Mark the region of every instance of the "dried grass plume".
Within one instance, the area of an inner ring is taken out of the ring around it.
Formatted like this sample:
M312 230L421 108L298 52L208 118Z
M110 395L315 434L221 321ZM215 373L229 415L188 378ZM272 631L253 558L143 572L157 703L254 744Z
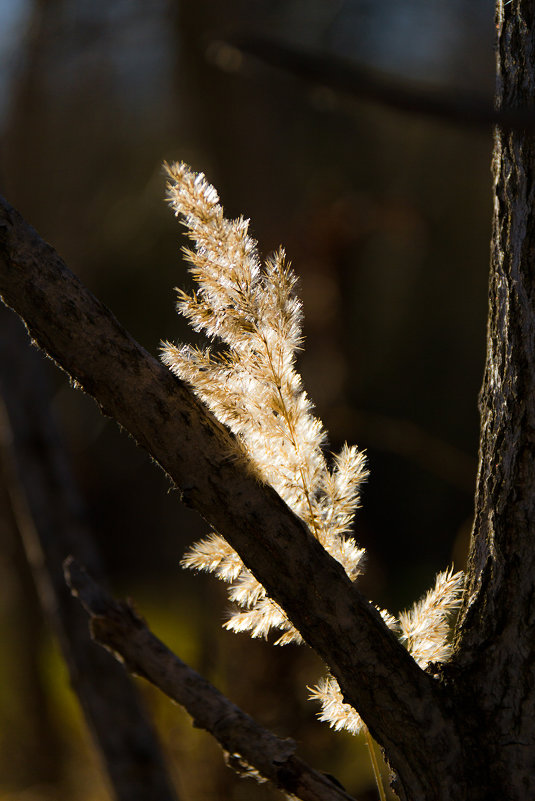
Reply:
M166 164L168 202L185 227L194 247L184 250L197 288L189 294L178 288L177 308L195 331L204 333L210 343L204 348L163 343L162 360L179 377L187 382L217 417L231 429L238 441L236 457L246 457L257 478L273 487L330 554L341 563L352 581L362 572L364 551L351 536L362 483L368 475L363 452L348 444L328 463L325 455L326 433L303 387L296 365L296 354L302 346L302 306L295 292L296 278L282 250L262 262L256 242L249 236L247 219L226 220L216 189L183 163ZM181 561L184 567L211 572L229 584L229 597L236 608L225 625L232 631L248 631L254 637L267 637L273 629L278 631L276 645L302 641L285 614L244 565L240 557L218 533L214 532L193 546ZM384 613L387 624L396 629L420 666L447 657L447 614L458 605L462 574L439 574L434 590L398 621ZM335 727L358 731L362 723L357 713L344 702L337 682L328 676L311 692L322 704L321 718Z

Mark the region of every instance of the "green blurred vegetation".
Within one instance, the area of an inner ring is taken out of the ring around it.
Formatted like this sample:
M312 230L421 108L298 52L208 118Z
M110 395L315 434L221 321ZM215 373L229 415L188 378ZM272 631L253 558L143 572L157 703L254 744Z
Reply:
M216 185L228 214L249 216L263 254L283 243L301 281L307 341L301 364L307 387L330 433L333 451L346 439L367 449L371 471L355 536L370 551L362 591L394 612L415 600L450 561L462 566L469 531L477 445L477 397L483 364L490 215L490 132L469 130L347 99L213 46L227 35L245 29L359 59L364 55L373 64L442 88L462 85L492 91L491 3L450 4L450 50L437 39L431 69L414 54L429 32L418 26L403 51L401 21L397 40L389 2L355 2L245 0L141 3L36 0L11 6L14 23L2 100L0 171L1 190L148 350L156 354L160 340L192 338L175 314L172 287L188 281L180 256L181 234L163 201L162 159L184 159ZM132 442L51 369L54 398L95 534L118 594L129 595L157 634L176 652L264 724L298 741L301 755L338 778L362 801L376 797L364 743L317 724L306 690L323 669L306 648L277 649L221 630L227 601L214 580L183 574L178 561L189 543L206 533L205 523L181 506L166 480ZM47 625L43 623L7 510L0 511L0 568L0 799L4 801L93 800L106 798L107 790ZM159 693L140 684L159 729L182 799L275 799L275 790L238 779L225 767L218 747ZM380 51L381 25L400 50ZM421 22L422 3L407 1L404 5Z

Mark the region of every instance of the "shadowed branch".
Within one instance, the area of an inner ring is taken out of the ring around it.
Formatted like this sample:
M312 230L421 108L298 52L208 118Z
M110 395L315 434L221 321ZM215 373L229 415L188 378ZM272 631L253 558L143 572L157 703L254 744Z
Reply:
M173 700L182 705L192 717L194 726L210 732L226 752L229 764L240 773L256 775L270 781L280 788L305 801L352 801L351 796L327 777L314 770L294 754L296 745L292 740L279 738L261 726L224 696L210 683L171 652L149 629L129 604L115 602L86 572L74 559L70 558L64 563L67 582L91 617L90 627L93 639L114 653L125 665L129 671L148 680Z

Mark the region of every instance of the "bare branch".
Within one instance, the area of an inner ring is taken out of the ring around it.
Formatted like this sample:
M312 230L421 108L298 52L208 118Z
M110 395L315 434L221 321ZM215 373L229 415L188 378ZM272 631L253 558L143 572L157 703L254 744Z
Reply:
M156 459L181 490L183 501L197 509L237 552L307 641L330 667L348 702L355 706L380 744L385 747L393 766L421 796L441 798L441 770L429 776L429 761L440 762L441 768L458 777L465 770L459 757L460 745L449 713L442 707L442 695L436 681L420 669L382 621L378 613L349 580L340 564L332 559L271 488L258 483L243 464L228 455L234 452L229 432L208 413L191 391L136 343L111 314L66 267L59 257L4 200L0 204L0 291L6 304L13 307L24 319L34 340L87 392L95 398L105 413L115 418Z
M325 87L357 99L385 106L401 112L416 114L467 127L488 129L493 125L500 125L504 130L519 129L533 130L535 126L535 114L531 108L494 108L492 97L457 90L451 93L415 86L381 75L370 69L326 53L302 50L278 41L252 36L241 35L232 37L223 46L232 47L271 66L285 71L313 84ZM211 51L215 50L217 43L212 43Z
M87 560L98 574L100 570L99 560L85 521L83 508L74 485L60 436L49 408L49 398L41 359L36 350L30 348L20 321L5 308L1 308L0 373L0 455L16 523L20 533L45 612L58 636L69 671L72 685L77 695L96 746L107 772L113 795L118 801L176 801L177 796L167 775L164 762L155 733L142 708L134 686L114 660L91 641L83 614L65 586L61 562L71 552Z
M292 740L279 738L261 726L224 696L203 677L183 662L157 638L135 612L130 604L116 602L98 585L74 559L70 558L64 563L67 582L91 617L90 628L94 640L113 652L126 666L129 671L148 680L173 700L183 706L193 719L194 726L204 729L213 735L225 751L230 765L241 772L259 776L272 782L278 787L306 801L352 801L352 797L327 777L311 768L294 754L296 746Z

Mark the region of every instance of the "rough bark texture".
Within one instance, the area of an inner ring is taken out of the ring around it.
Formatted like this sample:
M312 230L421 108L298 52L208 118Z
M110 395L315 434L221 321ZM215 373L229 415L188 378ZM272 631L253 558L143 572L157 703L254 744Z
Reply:
M69 272L59 257L4 200L0 207L0 291L5 303L15 309L26 322L32 337L69 375L150 452L181 489L183 500L199 511L229 541L270 594L284 608L309 645L324 659L341 685L347 700L359 710L375 738L383 745L400 779L399 794L417 801L463 797L465 767L460 757L460 743L447 703L436 680L422 672L384 624L376 611L351 583L340 565L331 558L271 488L258 484L245 465L228 455L234 452L228 431L213 419L193 394L129 336L109 311ZM445 776L456 793L446 791Z
M518 801L535 798L535 353L535 228L534 207L535 145L533 136L520 132L496 131L493 169L495 190L486 369L480 398L481 434L475 520L471 547L465 604L457 634L457 655L452 668L467 729L472 727L472 759L474 784L483 790L476 798L494 797ZM521 1L506 5L498 2L498 106L533 108L535 98L534 3Z

